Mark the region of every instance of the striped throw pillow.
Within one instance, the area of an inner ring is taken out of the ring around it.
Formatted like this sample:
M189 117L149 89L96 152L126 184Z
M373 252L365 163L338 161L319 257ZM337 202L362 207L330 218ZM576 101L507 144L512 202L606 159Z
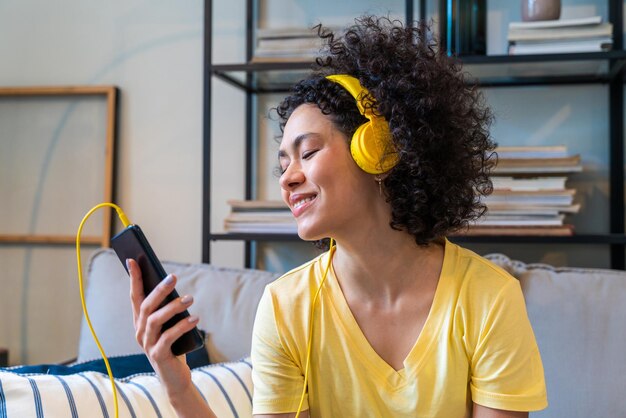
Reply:
M30 374L20 374L5 369L0 372L0 418L57 417L114 418L114 412L112 392L108 375L96 372L84 372L68 375ZM218 417L252 417L252 395L251 364L248 358L237 362L216 364L192 369L192 381L205 401L209 403ZM176 416L158 379L154 373L142 373L116 380L120 417L136 418L147 418L154 417L163 418Z

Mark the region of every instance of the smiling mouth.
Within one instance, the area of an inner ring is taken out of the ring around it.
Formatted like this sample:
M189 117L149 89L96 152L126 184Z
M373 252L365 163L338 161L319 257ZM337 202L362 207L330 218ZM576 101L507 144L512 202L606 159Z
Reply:
M297 201L293 205L293 209L295 210L309 202L313 201L318 196L314 195L316 196L310 196Z

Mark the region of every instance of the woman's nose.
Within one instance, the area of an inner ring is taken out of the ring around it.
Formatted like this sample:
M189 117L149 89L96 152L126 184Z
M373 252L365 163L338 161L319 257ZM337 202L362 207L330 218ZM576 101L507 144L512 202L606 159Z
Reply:
M280 185L282 189L287 190L291 190L296 187L303 183L305 177L303 172L299 166L295 163L291 163L283 173L280 178Z

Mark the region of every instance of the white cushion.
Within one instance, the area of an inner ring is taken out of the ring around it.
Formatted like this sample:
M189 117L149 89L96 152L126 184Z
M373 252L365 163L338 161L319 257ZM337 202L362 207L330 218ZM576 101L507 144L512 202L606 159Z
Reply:
M200 319L198 327L207 332L209 357L212 362L233 361L247 356L250 352L252 329L258 303L266 284L274 280L278 275L257 270L220 268L205 264L190 264L161 261L166 272L175 274L179 279L176 289L180 295L189 294L193 295L195 301L189 310L192 314L198 315ZM97 252L90 258L86 288L86 301L93 326L108 356L122 355L142 352L135 339L129 295L129 278L113 249L105 249ZM85 320L82 321L78 351L78 362L98 358L100 354L93 340Z
M87 418L114 417L114 404L110 382L107 375L96 372L86 372L62 376L39 374L22 375L8 371L0 371L0 417L13 418L36 417L83 417ZM192 380L202 396L209 404L218 417L252 417L252 392L251 365L248 358L238 362L210 365L192 370ZM161 417L177 417L158 378L152 373L147 373L116 380L120 417L136 417L140 418Z
M519 279L525 298L529 317L534 330L544 365L549 405L546 410L531 414L532 417L577 418L602 417L626 417L626 397L624 393L626 382L626 272L602 269L558 268L543 264L525 264L500 254L486 256Z

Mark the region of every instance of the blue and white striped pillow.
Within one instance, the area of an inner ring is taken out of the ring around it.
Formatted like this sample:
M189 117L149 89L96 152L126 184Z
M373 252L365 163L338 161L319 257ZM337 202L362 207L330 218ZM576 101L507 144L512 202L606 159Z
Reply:
M20 374L5 370L0 372L0 418L58 417L113 418L114 414L111 386L107 375L96 372L82 372L65 376L41 374ZM216 364L192 369L192 380L204 399L208 402L218 417L252 417L252 395L251 364L248 358L237 362ZM176 416L158 379L153 373L143 373L116 380L120 417L139 418L147 418L154 417L163 418Z

